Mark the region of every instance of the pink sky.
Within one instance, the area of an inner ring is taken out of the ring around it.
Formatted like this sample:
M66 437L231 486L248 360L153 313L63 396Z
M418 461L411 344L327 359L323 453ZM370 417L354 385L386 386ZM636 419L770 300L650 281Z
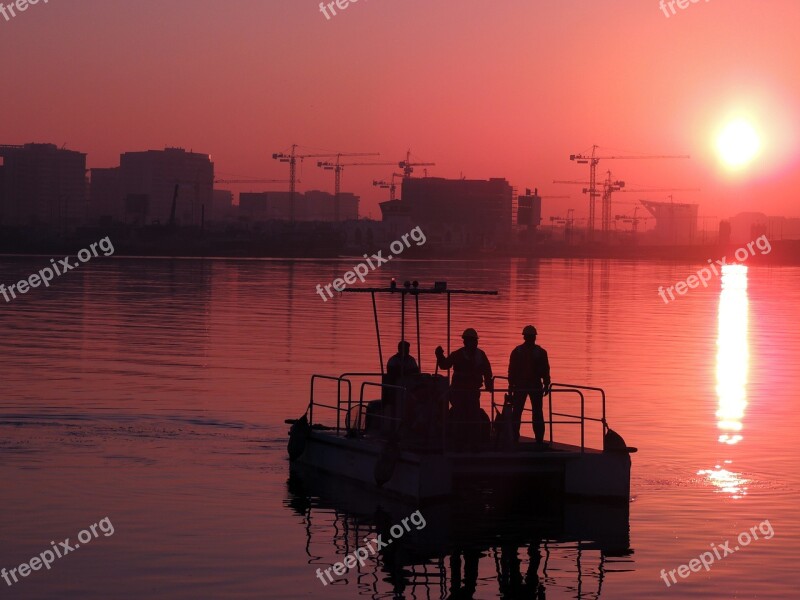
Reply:
M374 161L400 161L409 147L418 159L438 163L430 175L476 178L505 177L520 190L537 186L544 195L572 195L569 200L545 201L545 215L564 213L569 206L585 214L586 200L575 186L553 186L552 179L586 179L589 170L567 159L597 143L606 153L691 154L692 160L608 161L599 164L630 186L701 188L701 193L676 193L675 201L699 201L701 215L724 217L746 209L800 217L794 199L800 186L800 34L800 4L795 0L712 0L690 5L667 19L656 0L482 0L361 0L327 21L314 0L141 0L133 3L120 0L43 0L8 21L0 17L0 74L4 113L0 123L0 143L51 142L88 153L89 167L115 166L122 151L178 146L212 154L218 176L287 177L287 169L270 158L296 143L309 150L382 153ZM734 115L748 119L761 137L762 151L746 168L733 174L721 166L713 146L719 128ZM342 189L362 194L362 214L378 216L377 204L388 192L371 187L371 180L389 176L391 167L345 169ZM333 189L333 176L306 161L300 189ZM616 199L633 202L640 196L625 193ZM614 212L631 210L622 204Z

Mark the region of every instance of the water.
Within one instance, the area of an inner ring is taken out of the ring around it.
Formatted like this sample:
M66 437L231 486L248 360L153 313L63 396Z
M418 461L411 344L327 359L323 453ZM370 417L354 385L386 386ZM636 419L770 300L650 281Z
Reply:
M0 579L1 594L10 598L392 598L442 598L453 592L453 566L474 569L475 598L518 597L634 599L653 595L700 598L794 598L799 527L795 502L800 486L795 438L800 424L793 394L800 378L800 341L795 324L800 302L800 270L792 267L756 267L726 273L724 292L718 279L666 305L656 292L694 273L700 265L588 260L397 261L370 275L369 283L384 284L389 278L449 281L451 286L499 290L499 296L454 301L454 330L475 326L496 373L504 375L509 354L528 321L539 328L539 343L549 351L555 381L599 385L608 391L608 423L634 447L630 519L592 507L536 507L530 521L515 514L482 523L457 510L423 509L426 528L408 532L398 549L349 572L339 583L323 586L314 571L344 559L370 533L395 523L415 509L376 501L339 483L314 478L289 484L284 419L304 412L310 374L378 369L369 296L351 295L323 302L315 291L353 266L351 261L97 259L0 307L3 360L0 366L0 567L15 568L59 542L108 517L114 528L9 587ZM667 588L661 575L701 554L768 520L773 532ZM431 369L434 346L445 343L444 313L433 299L423 298L422 368ZM10 284L48 264L48 258L2 258L0 282ZM397 301L382 303L385 361L399 336ZM594 539L598 521L622 536L630 552L616 552Z

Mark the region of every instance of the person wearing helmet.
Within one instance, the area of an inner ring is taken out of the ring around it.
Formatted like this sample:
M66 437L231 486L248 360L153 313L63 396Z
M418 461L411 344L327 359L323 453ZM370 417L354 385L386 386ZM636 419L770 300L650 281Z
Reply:
M545 426L543 412L543 396L551 384L550 373L550 367L547 353L541 346L536 345L537 329L531 325L526 325L522 332L524 343L516 347L511 353L508 371L509 390L512 394L513 417L515 440L519 438L521 422L526 398L530 395L533 412L533 426L534 434L537 444L542 444L544 440Z
M438 346L435 350L438 365L441 370L453 369L451 388L454 407L458 406L470 411L479 409L480 390L482 382L490 392L493 388L491 365L488 358L484 352L478 348L478 335L475 329L469 328L462 333L463 347L446 356L442 347Z

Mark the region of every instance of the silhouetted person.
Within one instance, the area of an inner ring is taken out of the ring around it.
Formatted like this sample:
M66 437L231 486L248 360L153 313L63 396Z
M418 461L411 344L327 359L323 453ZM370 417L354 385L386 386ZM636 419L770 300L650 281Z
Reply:
M489 392L493 389L492 372L491 365L485 353L478 348L478 335L475 329L469 328L462 333L463 344L462 348L453 352L446 358L443 349L440 345L435 350L438 367L444 370L452 368L454 372L451 383L451 398L454 408L464 409L470 412L479 409L480 390L482 381Z
M387 363L387 382L395 385L401 376L419 373L419 367L414 357L410 355L410 344L406 341L402 341L398 343L398 352L389 359Z
M530 395L533 412L533 428L536 442L540 444L544 442L545 426L543 412L543 395L551 384L549 363L547 353L542 347L536 344L537 330L531 325L527 325L523 330L524 343L516 347L511 353L508 373L509 389L512 393L512 398L515 439L519 439L522 416L526 398Z
M417 362L410 354L410 344L404 340L398 343L398 352L387 360L386 372L382 379L383 385L395 386L400 384L403 377L419 373L419 368ZM382 413L386 420L382 424L383 432L393 431L398 427L404 415L409 409L404 399L408 399L401 390L385 387L382 390L382 398L383 404Z
M436 348L437 365L442 369L453 368L454 372L450 385L449 396L452 407L448 415L449 422L450 440L456 451L471 450L475 451L488 441L491 433L490 419L480 407L480 390L483 381L487 390L492 390L493 383L491 366L485 353L478 348L478 334L473 328L467 328L462 335L464 346L446 357L441 346Z

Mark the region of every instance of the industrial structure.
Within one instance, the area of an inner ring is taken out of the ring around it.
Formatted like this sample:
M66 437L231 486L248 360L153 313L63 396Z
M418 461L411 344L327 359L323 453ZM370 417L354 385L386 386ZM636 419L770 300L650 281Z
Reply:
M589 240L592 240L595 228L596 212L596 199L602 196L602 230L606 237L610 230L611 214L610 206L612 193L622 189L625 184L621 181L613 181L610 170L603 186L603 193L597 186L597 166L600 160L663 159L691 158L687 155L608 155L604 156L598 155L598 145L592 145L591 154L576 154L570 155L570 160L580 164L590 164L590 175L587 188L583 188L583 192L589 195L589 215L587 227Z
M665 244L691 244L696 243L697 237L698 211L699 205L688 203L661 202L646 200L640 200L641 204L649 211L656 221L652 234L655 242Z

